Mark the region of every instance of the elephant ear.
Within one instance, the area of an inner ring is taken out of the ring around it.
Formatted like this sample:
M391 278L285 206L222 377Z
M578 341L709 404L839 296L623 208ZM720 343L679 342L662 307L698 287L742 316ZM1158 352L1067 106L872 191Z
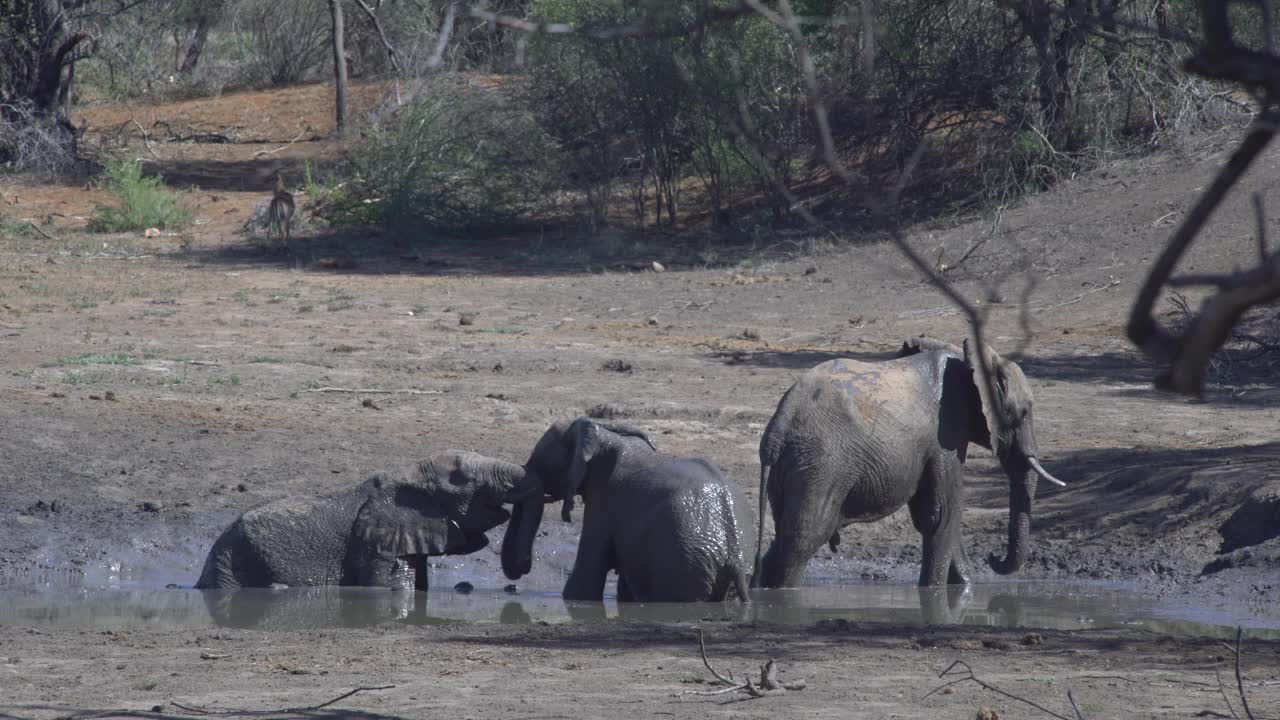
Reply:
M981 376L981 370L975 353L968 338L963 341L963 357L969 369L976 412L975 423L980 419L980 428L985 431L983 438L975 438L975 442L989 449L994 449L993 440L999 440L1000 424L996 413L1001 413L1000 417L1008 418L1006 407L1008 366L1012 364L1002 359L998 354L989 348L984 349L986 364L991 373L995 388L996 397L990 397L987 388Z
M411 555L429 555L458 554L482 548L483 534L467 533L436 504L430 493L421 488L403 482L389 483L375 482L376 491L371 494L359 510L353 528L353 535L375 555L387 557L399 557Z

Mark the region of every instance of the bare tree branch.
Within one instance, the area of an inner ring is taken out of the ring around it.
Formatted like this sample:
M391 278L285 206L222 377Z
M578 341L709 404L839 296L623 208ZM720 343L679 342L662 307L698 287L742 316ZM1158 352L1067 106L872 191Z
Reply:
M437 38L437 43L434 51L428 63L428 67L433 69L437 68L442 64L445 52L456 21L457 9L459 4L458 0L453 0L449 4Z
M375 29L387 53L388 59L391 63L394 70L399 74L402 71L398 61L398 53L388 40L383 27L375 11L377 7L372 7L362 0L353 0L371 22ZM375 4L380 6L380 2Z
M1150 271L1133 304L1127 327L1127 336L1150 357L1170 368L1155 379L1158 388L1195 396L1202 395L1205 371L1214 352L1230 337L1233 326L1248 308L1280 297L1280 268L1267 252L1265 217L1260 197L1254 196L1259 264L1255 268L1227 275L1190 275L1173 278L1173 270L1221 202L1275 136L1280 115L1275 105L1280 98L1280 58L1272 53L1269 0L1258 0L1264 6L1268 53L1240 47L1233 40L1228 17L1230 2L1202 0L1200 4L1204 41L1198 52L1185 63L1189 72L1208 78L1233 81L1260 94L1264 109L1255 120L1247 135L1180 225ZM1198 315L1177 338L1156 322L1152 310L1163 288L1210 284L1219 290L1205 301Z

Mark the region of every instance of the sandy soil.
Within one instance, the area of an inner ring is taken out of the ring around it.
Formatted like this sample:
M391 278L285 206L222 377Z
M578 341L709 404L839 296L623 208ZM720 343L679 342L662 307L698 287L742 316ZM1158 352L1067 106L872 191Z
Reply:
M425 237L304 237L289 255L263 255L235 233L262 197L255 182L187 191L198 222L185 232L154 237L86 235L81 227L101 191L0 182L0 214L39 225L0 237L0 534L0 574L99 575L115 563L148 583L191 582L213 537L239 512L284 495L331 491L450 446L521 461L549 423L593 409L642 424L668 452L709 456L756 499L757 441L777 401L798 373L829 357L886 358L904 338L922 332L959 342L966 329L956 312L885 245L833 248L786 236L758 248L638 238L612 257L575 253L525 238L483 242ZM748 703L674 696L705 675L689 628L615 623L585 626L454 626L299 633L39 630L0 626L0 716L29 717L183 703L265 710L313 704L355 687L395 683L395 690L362 693L317 714L381 717L589 717L625 710L656 716L969 717L986 704L1008 718L1037 712L968 683L922 701L947 663L964 658L981 678L1069 715L1068 687L1089 717L1229 715L1212 672L1221 644L1125 631L1046 633L1042 645L1021 645L1025 631L832 625L803 628L713 627L712 656L738 673L772 655L811 689ZM1260 525L1245 546L1223 556L1220 528L1250 498L1277 492L1276 375L1266 359L1223 358L1205 403L1168 398L1149 389L1153 370L1122 338L1125 312L1146 267L1223 155L1126 163L1011 207L997 233L952 275L965 293L989 306L996 349L1024 349L1022 365L1036 392L1039 439L1045 463L1069 488L1041 488L1027 577L1114 580L1205 604L1232 604L1274 619L1280 590L1280 543ZM810 566L811 577L911 582L918 569L919 540L904 512L850 531L838 556L823 550ZM1007 490L990 454L974 453L964 533L974 559L1003 547ZM1230 268L1253 249L1251 214L1243 191L1222 212L1184 266L1201 272ZM990 232L989 220L916 227L912 240L928 254L953 260ZM529 586L556 588L569 565L576 526L552 522ZM1259 641L1248 646L1248 677L1255 685L1280 673L1280 646ZM503 585L492 548L457 561L486 586ZM270 178L276 158L249 155L212 175ZM1266 190L1280 182L1279 154L1271 153L1244 190ZM177 145L168 161L177 171L215 161ZM1026 336L1016 301L1026 277L1035 277ZM1250 686L1250 699L1275 714L1277 685ZM325 392L324 387L422 393Z

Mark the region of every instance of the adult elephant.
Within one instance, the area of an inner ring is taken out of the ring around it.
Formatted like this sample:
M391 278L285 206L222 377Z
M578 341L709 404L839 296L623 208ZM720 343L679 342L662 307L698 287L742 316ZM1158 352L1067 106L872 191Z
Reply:
M413 587L424 591L428 588L427 556L472 553L488 545L485 532L509 520L503 504L520 501L540 488L521 466L462 451L446 451L414 465L404 474L379 473L350 490L328 496L284 498L245 513L216 540L207 558L196 588L268 587L274 585L343 585Z
M576 495L584 498L583 526L574 565L562 591L565 601L600 601L609 571L618 572L618 601L716 601L724 599L732 586L744 601L747 593L742 546L751 520L741 490L712 464L701 458L672 458L658 452L646 434L628 424L583 418L555 423L540 439L526 464L526 470L541 480L548 500L563 500L562 517L568 523ZM536 494L515 506L503 540L502 565L508 579L518 579L530 571L534 541L543 513L543 497Z
M1006 557L991 556L988 563L999 575L1018 571L1027 554L1031 511L1038 477L1063 485L1041 468L1034 429L1031 390L1019 366L989 351L986 365L993 370L997 396L985 402L979 389L967 340L963 348L925 337L906 341L894 360L874 364L839 358L814 367L788 390L767 427L761 442L760 526L753 583L769 588L798 585L808 561L825 540L836 550L840 528L855 522L871 522L887 516L906 504L924 543L919 585L969 584L967 560L961 534L963 499L963 467L969 442L994 450L1010 483L1010 512ZM775 524L775 538L762 559L764 506L767 497ZM987 419L994 412L1003 422L1004 432L993 435Z

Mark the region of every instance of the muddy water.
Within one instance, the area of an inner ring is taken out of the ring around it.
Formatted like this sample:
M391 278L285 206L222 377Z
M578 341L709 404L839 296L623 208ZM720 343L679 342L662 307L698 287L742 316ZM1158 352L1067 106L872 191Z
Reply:
M0 578L0 625L110 629L150 628L157 629L233 627L271 630L376 626L386 624L581 622L624 620L673 622L750 621L805 625L823 621L882 622L903 625L952 624L1061 629L1136 627L1169 633L1225 634L1237 624L1253 629L1253 634L1280 637L1280 621L1257 617L1244 609L1207 609L1155 599L1115 585L1025 581L926 590L899 584L817 585L794 589L754 591L751 604L619 604L608 593L604 603L568 603L550 589L537 586L505 589L491 577L448 567L434 569L430 593L372 588L307 588L200 591L182 587L163 587L163 573L134 571L116 562L79 572L32 572ZM472 592L458 592L452 585L464 579L476 585Z

